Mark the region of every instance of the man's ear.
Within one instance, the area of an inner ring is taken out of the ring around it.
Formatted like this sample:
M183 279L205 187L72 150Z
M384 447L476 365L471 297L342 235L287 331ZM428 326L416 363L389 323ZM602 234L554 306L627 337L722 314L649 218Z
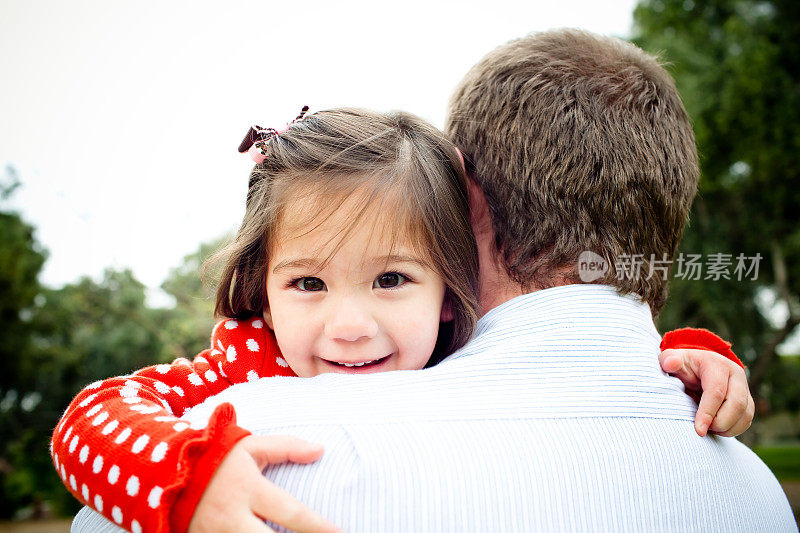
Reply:
M469 202L470 216L470 220L476 239L487 236L493 240L494 238L488 204L484 192L474 179L470 177L467 180L467 186Z
M274 327L272 318L271 313L268 306L263 311L263 316L265 323L266 323L270 330L274 331Z
M443 303L440 316L440 322L449 322L454 320L454 314L453 310L452 301L450 297L446 296Z

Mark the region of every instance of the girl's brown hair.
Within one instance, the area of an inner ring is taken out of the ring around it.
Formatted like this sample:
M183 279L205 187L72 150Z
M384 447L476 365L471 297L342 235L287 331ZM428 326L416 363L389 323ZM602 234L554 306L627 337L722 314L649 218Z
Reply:
M220 316L243 319L262 314L267 305L266 278L269 253L273 246L278 224L290 223L293 229L323 224L349 197L356 200L350 223L340 234L339 245L372 213L390 213L394 228L373 228L388 232L394 243L399 236L408 240L429 261L431 268L445 280L445 302L452 310L454 319L450 327L440 329L437 346L429 365L464 345L471 336L477 321L477 250L469 219L466 179L457 149L441 132L418 117L401 111L383 114L363 110L342 108L319 112L308 116L268 142L264 149L267 158L255 167L250 176L246 212L241 226L233 242L209 260L213 263L223 263L217 291L215 311ZM307 198L314 207L306 213L285 213L286 203Z

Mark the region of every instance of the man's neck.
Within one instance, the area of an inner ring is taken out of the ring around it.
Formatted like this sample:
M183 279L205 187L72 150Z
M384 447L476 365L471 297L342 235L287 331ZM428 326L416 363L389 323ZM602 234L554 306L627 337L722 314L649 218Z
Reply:
M478 300L479 304L479 315L482 316L499 305L519 296L536 292L544 289L575 284L568 277L559 275L549 279L546 285L534 285L527 287L522 286L509 278L503 267L495 262L486 265L482 258L491 257L480 253L479 258L480 271Z
M547 288L575 283L567 277L569 269L553 272L545 282L534 283L529 286L524 286L512 280L508 275L502 263L502 255L495 247L495 240L487 202L483 192L474 180L470 178L467 185L469 194L471 223L477 244L479 265L479 289L478 293L479 315L482 316L492 309L518 296Z

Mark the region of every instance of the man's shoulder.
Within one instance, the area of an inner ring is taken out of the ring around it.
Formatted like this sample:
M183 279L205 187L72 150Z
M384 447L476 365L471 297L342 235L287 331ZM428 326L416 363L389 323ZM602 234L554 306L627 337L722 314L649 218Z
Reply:
M598 530L659 531L795 531L791 510L779 484L763 463L743 445L731 439L697 437L690 421L628 418L523 418L496 420L409 421L403 424L295 425L279 429L322 444L327 454L315 465L280 465L269 468L267 476L349 531L390 531L441 530L436 524L450 524L449 530L479 523L484 529L504 531Z

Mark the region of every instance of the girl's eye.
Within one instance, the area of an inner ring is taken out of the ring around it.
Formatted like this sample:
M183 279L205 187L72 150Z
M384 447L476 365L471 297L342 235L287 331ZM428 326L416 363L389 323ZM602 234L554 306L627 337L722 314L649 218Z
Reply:
M387 289L398 287L406 282L407 280L406 276L395 272L388 272L380 275L375 281L373 287Z
M293 286L302 291L306 291L313 292L321 291L325 289L325 284L321 279L313 277L304 277L296 280L292 283Z

